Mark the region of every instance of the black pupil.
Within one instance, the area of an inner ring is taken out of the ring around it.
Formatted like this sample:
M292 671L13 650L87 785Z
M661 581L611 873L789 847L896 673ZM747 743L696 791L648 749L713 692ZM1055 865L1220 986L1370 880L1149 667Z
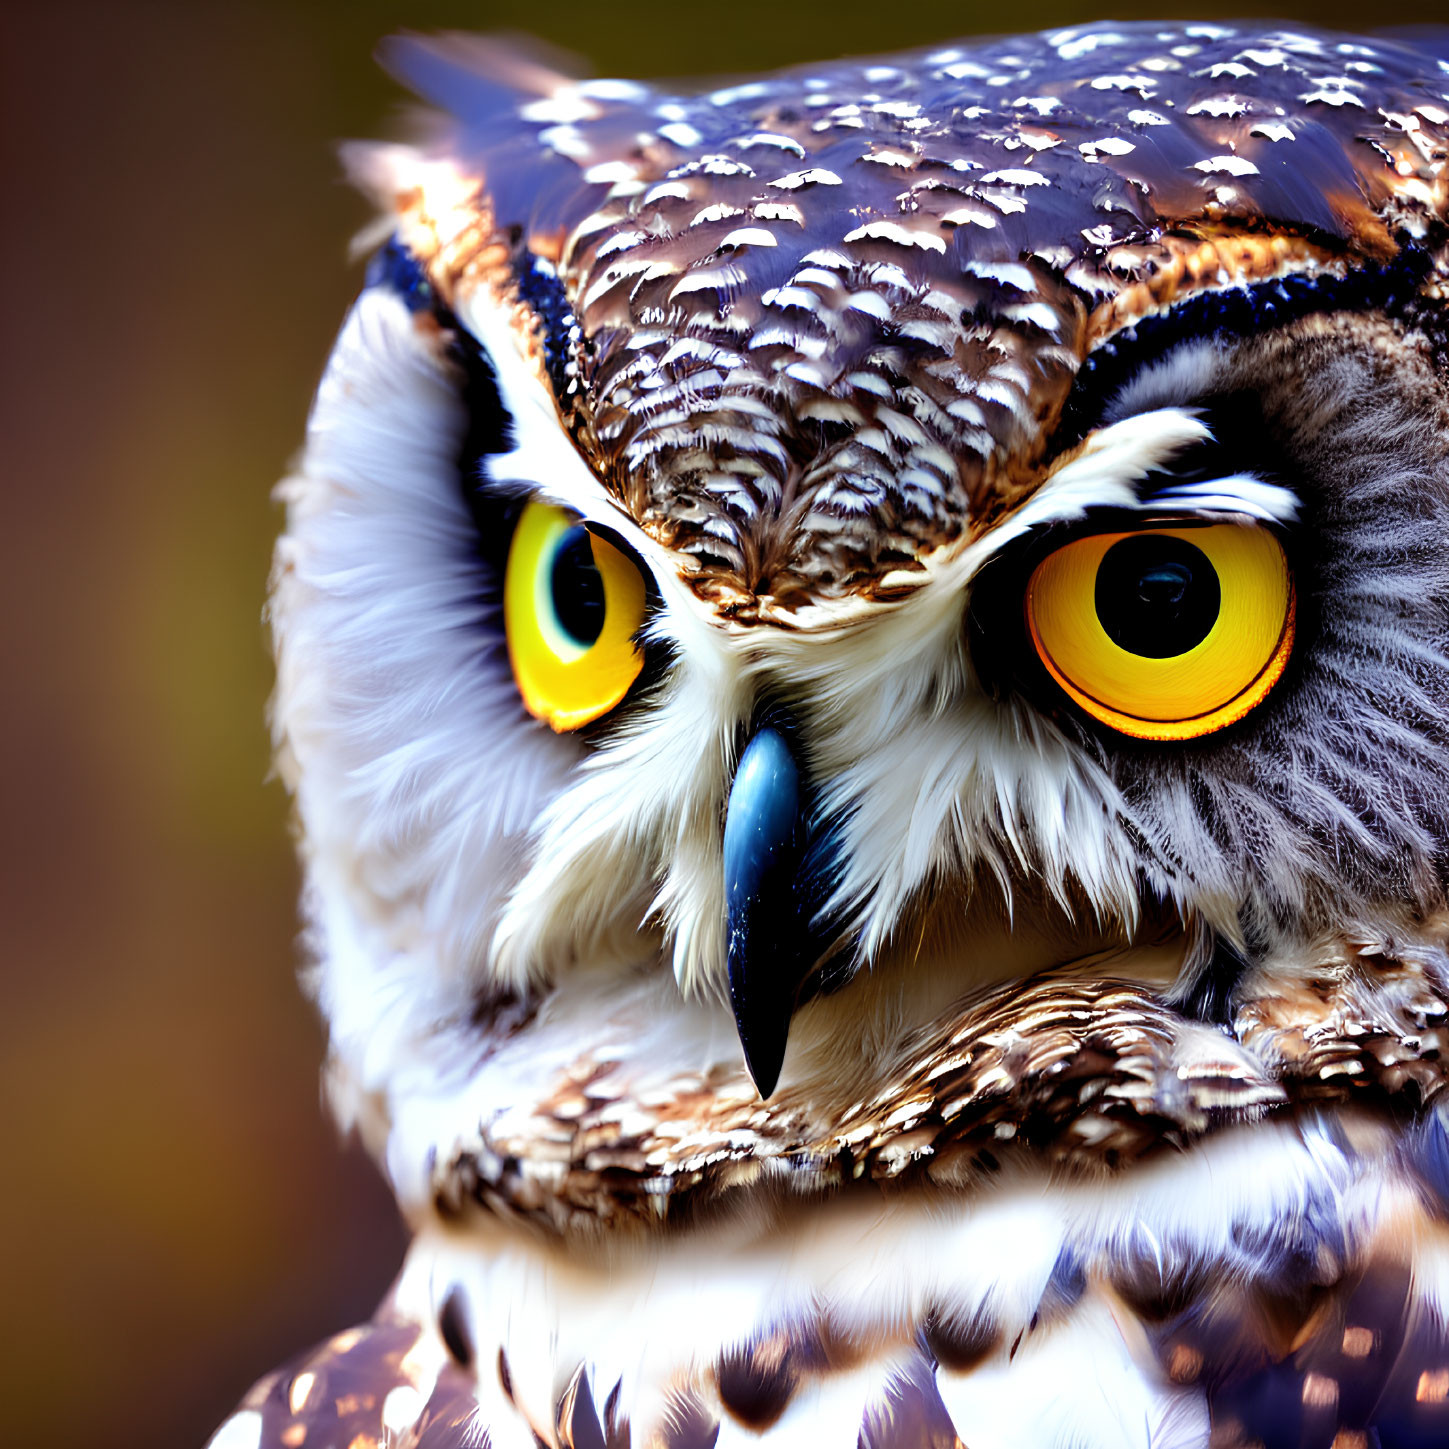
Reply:
M603 580L595 563L590 535L583 525L574 525L565 532L554 553L550 577L552 602L558 623L575 642L582 646L592 645L601 635L605 616L605 594Z
M1140 534L1121 539L1107 550L1098 568L1095 587L1095 605L1099 620L1110 638L1126 651L1142 657L1165 658L1184 654L1205 639L1219 615L1221 598L1218 574L1202 550L1185 540L1160 534Z

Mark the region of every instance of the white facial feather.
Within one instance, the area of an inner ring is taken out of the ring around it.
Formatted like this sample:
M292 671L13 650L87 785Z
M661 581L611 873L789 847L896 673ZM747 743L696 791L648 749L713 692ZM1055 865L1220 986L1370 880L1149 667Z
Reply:
M565 779L579 747L538 731L521 709L492 607L479 597L475 534L458 485L457 454L465 423L454 380L437 344L395 296L374 288L359 298L319 389L299 470L279 490L289 509L289 529L278 549L271 613L277 641L278 679L274 709L281 764L305 829L308 896L318 962L317 988L332 1029L334 1050L363 1093L381 1091L408 1055L423 1050L440 1025L470 1015L481 962L537 813Z
M1202 423L1176 410L1119 423L1048 481L1033 503L980 544L937 566L932 582L904 602L861 619L804 631L731 631L707 622L674 571L677 561L630 524L620 525L597 483L567 441L497 306L480 287L467 295L462 312L494 360L501 397L515 421L516 447L488 464L498 484L530 483L542 495L621 529L650 564L665 604L650 635L674 646L679 663L643 717L631 717L593 754L542 817L531 865L500 922L493 959L504 980L515 984L575 965L601 964L600 953L638 960L648 935L629 953L629 934L656 920L682 990L723 998L724 970L719 832L736 734L757 698L778 692L810 721L807 751L822 785L824 810L842 820L847 866L835 902L851 910L866 961L887 950L904 910L927 883L987 871L1005 888L1023 868L1039 871L1065 909L1081 891L1096 918L1135 926L1139 906L1136 868L1114 823L1122 805L1099 769L1033 712L987 700L966 656L963 621L971 576L988 558L1033 525L1077 517L1089 505L1140 506L1135 486L1145 474L1210 435ZM606 949L600 926L613 916L620 926ZM640 903L640 880L655 882L651 901Z
M676 561L620 513L560 429L552 404L499 309L480 288L462 302L470 328L485 343L512 426L510 451L488 456L484 487L525 488L616 529L651 567L662 603L648 630L676 663L609 737L588 750L527 718L512 687L495 601L456 470L464 424L452 368L435 330L382 288L361 297L318 395L301 469L284 487L292 524L277 556L278 728L306 832L318 986L332 1029L339 1109L413 1123L387 1150L396 1178L411 1181L432 1145L404 1101L439 1101L439 1083L465 1077L437 1066L435 1040L466 1057L463 1025L481 991L531 989L560 978L671 967L680 992L710 1002L726 1028L721 823L738 735L760 697L784 697L805 723L807 759L844 846L833 905L850 925L867 968L922 947L900 930L916 904L952 882L962 910L975 883L990 878L1011 912L1014 880L1037 878L1068 919L1085 907L1084 928L1137 930L1142 868L1118 822L1128 812L1108 779L1084 751L1020 701L988 698L974 674L963 623L973 575L1025 530L1107 503L1136 508L1141 479L1208 436L1203 422L1177 407L1125 418L1097 434L1014 515L980 541L932 563L929 582L901 603L808 630L726 628L710 618L675 570ZM927 1018L940 992L906 978L868 1040L887 1051L891 1032ZM1226 915L1208 880L1155 882L1188 920ZM1240 512L1286 513L1292 497L1244 478L1216 485ZM1006 957L981 971L983 981L1030 962ZM805 1029L797 1065L819 1059ZM721 1029L723 1060L736 1049Z

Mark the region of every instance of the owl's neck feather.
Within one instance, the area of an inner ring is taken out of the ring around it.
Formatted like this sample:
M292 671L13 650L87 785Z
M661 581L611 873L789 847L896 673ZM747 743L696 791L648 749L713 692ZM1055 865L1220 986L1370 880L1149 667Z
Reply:
M430 1223L419 1232L396 1291L396 1309L433 1333L447 1303L453 1344L466 1344L492 1444L530 1444L534 1430L553 1443L561 1401L583 1383L600 1412L629 1418L637 1444L688 1409L723 1424L723 1444L761 1407L740 1383L765 1384L766 1443L853 1446L868 1414L924 1364L963 1443L1055 1445L1072 1428L1077 1442L1169 1445L1206 1443L1206 1409L1198 1382L1218 1356L1259 1352L1273 1316L1258 1310L1305 1279L1328 1286L1373 1264L1412 1265L1415 1280L1407 1315L1442 1322L1449 1313L1449 1235L1425 1202L1434 1145L1406 1158L1401 1134L1366 1115L1346 1111L1236 1129L1151 1165L1075 1181L1026 1163L1005 1166L988 1193L873 1190L826 1201L753 1203L694 1232L601 1239L587 1252L493 1217ZM1163 1324L1198 1303L1192 1345L1164 1335Z

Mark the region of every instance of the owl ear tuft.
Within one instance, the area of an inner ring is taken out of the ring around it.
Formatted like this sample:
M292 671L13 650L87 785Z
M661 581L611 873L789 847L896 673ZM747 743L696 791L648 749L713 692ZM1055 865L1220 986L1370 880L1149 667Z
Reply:
M589 67L582 57L529 36L509 35L484 36L450 31L434 35L405 32L386 38L376 50L377 61L392 76L422 98L448 112L469 128L489 128L512 117L529 99L549 97L587 75Z
M638 149L647 105L656 98L648 86L633 81L584 79L588 68L576 57L519 39L446 34L438 36L400 35L384 43L378 57L387 70L438 111L424 114L420 153L429 160L448 159L460 175L473 180L498 231L552 237L580 222L608 187L596 168L627 165Z

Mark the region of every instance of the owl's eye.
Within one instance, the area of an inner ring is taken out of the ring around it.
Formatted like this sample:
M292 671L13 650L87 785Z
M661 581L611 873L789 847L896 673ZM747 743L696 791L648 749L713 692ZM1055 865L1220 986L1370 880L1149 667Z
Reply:
M634 639L645 615L646 587L638 567L625 553L591 531L562 509L531 501L519 516L508 554L504 587L505 629L514 676L527 711L559 732L572 731L603 715L619 703L642 670L643 656Z
M1211 733L1243 717L1269 693L1286 666L1293 644L1295 605L1293 580L1281 545L1270 530L1248 524L1222 523L1092 535L1064 544L1041 561L1030 576L1025 599L1026 626L1043 665L1078 708L1124 734L1151 740L1184 740Z

